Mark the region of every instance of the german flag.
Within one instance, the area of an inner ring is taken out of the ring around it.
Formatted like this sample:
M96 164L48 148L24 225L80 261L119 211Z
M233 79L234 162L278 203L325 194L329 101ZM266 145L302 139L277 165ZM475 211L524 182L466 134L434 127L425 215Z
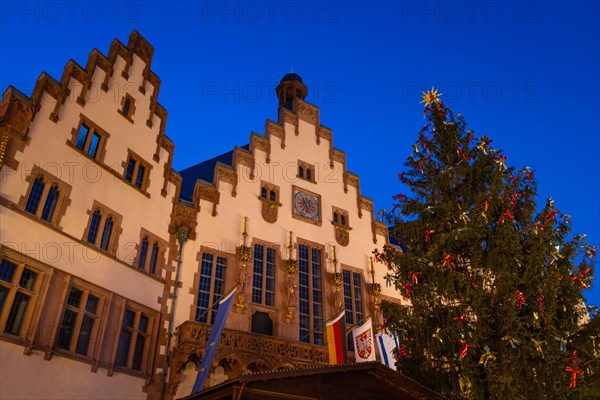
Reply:
M344 364L347 362L347 353L345 319L345 309L335 318L326 323L326 334L329 357L329 365Z

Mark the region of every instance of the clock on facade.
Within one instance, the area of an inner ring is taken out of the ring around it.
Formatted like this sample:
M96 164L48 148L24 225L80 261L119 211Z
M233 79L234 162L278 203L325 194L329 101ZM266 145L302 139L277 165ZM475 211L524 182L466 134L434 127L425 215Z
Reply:
M301 190L299 190L294 193L293 202L293 207L295 215L312 220L318 222L320 215L320 207L319 200L318 196L306 192Z

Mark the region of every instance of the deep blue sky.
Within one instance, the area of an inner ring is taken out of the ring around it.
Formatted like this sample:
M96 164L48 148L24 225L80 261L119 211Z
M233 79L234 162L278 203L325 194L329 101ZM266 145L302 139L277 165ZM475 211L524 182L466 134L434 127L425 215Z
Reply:
M309 89L308 100L321 108L321 123L333 129L335 146L346 152L349 170L360 175L362 192L374 199L376 209L390 208L391 196L402 189L397 177L423 123L420 91L433 85L439 88L446 104L464 115L477 136L487 134L494 140L493 145L505 150L509 164L536 169L541 203L552 195L559 210L571 215L574 233L587 233L591 244L600 244L599 2L593 1L485 1L479 2L411 1L391 2L286 1L228 2L212 1L194 2L124 1L36 2L4 1L0 6L0 80L2 92L11 84L30 95L38 75L45 70L58 80L69 57L85 66L89 52L95 47L107 54L110 42L116 37L126 44L130 31L136 29L156 48L152 68L163 81L159 100L169 111L167 134L176 142L175 169L181 169L246 143L251 131L263 132L265 118L278 119L274 86L290 68L302 76ZM593 290L585 292L589 303L600 304L600 278L595 278Z

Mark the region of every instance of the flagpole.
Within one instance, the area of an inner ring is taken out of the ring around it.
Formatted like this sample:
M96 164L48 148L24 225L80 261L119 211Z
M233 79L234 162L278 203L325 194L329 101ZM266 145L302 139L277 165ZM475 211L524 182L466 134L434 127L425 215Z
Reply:
M195 322L199 322L199 319L205 315L215 307L224 299L225 299L232 294L231 293L235 290L237 286L235 286L232 288L223 295L219 301L213 304L209 307L201 314L195 318Z
M170 313L167 333L165 353L159 392L159 400L164 400L165 383L170 355L171 340L174 322L175 311L179 282L182 261L183 247L188 239L188 229L180 229L177 238L179 245L179 253L177 263L176 273Z

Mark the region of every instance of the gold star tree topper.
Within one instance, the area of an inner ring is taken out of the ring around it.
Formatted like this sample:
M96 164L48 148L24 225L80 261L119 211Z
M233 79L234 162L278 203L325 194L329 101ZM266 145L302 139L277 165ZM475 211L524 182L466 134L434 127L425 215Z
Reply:
M442 94L443 93L439 93L436 91L438 90L433 87L428 91L426 92L422 92L423 96L422 97L422 101L419 103L424 103L427 105L431 105L431 104L440 102L440 98Z

